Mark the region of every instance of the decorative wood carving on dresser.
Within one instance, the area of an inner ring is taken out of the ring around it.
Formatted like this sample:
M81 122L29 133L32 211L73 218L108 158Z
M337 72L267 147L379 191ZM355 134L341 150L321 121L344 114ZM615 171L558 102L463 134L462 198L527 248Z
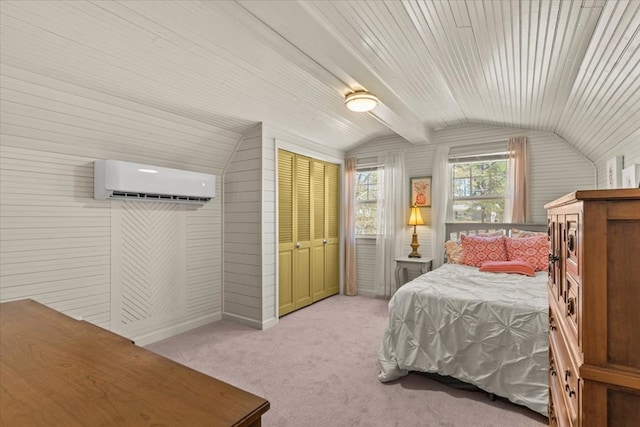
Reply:
M613 427L640 426L640 189L635 189L577 191L547 204L549 231L549 390L549 423L554 426L589 427L609 426Z

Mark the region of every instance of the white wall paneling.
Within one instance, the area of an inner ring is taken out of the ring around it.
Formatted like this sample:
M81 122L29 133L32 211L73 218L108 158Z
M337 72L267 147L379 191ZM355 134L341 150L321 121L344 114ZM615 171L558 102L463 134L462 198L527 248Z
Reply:
M112 201L111 206L112 241L111 330L126 336L134 336L154 328L159 322L174 321L184 315L186 308L186 289L184 285L186 278L186 217L184 205L127 201L123 202Z
M224 317L261 329L262 325L262 225L262 126L257 126L239 140L236 149L225 170L224 179L224 286L223 298Z
M1 220L0 300L31 297L102 326L110 325L111 249L110 203L91 199L92 160L116 159L220 175L220 197L201 208L171 213L186 218L185 310L178 320L158 324L143 339L152 339L221 315L224 241L225 307L263 327L276 321L275 206L275 138L294 146L285 148L324 160L341 159L344 151L372 155L392 149L405 149L408 176L430 175L434 146L440 143L466 144L508 138L514 129L531 140L534 220L540 220L541 205L563 193L595 185L592 165L567 146L567 142L595 162L601 187L606 159L623 154L626 164L640 162L640 31L640 2L611 0L499 2L458 1L420 2L304 2L288 9L266 2L165 2L3 1L0 11ZM379 94L394 123L347 111L343 104L345 93L361 87ZM393 131L426 134L431 144L419 146L388 135ZM421 253L429 251L429 226L418 227ZM267 127L236 151L239 140L265 121ZM310 28L326 37L309 37Z
M32 298L76 317L80 317L107 328L110 321L110 240L111 236L110 213L101 202L93 200L93 159L63 154L42 152L2 145L0 161L0 299L4 301L25 298Z
M545 204L563 195L578 189L593 189L596 185L595 181L596 169L592 162L557 135L545 132L521 129L475 125L464 125L441 130L436 133L436 140L438 144L466 145L477 143L485 143L497 141L505 141L505 147L510 136L527 136L530 156L530 167L531 179L530 184L531 222L546 223L546 212L543 208Z
M170 269L159 276L148 275L136 288L131 275L128 290L155 293L142 308L149 311L136 314L145 320L123 332L141 345L222 318L222 205L220 197L200 207L182 207L176 210L163 203L146 203L126 230L111 224L112 205L119 202L93 200L93 161L97 159L117 159L220 175L240 135L199 121L89 88L79 82L65 81L9 65L4 61L1 67L0 109L0 301L31 298L70 315L109 329L116 319L112 319L111 294L120 282L113 282L112 271L120 271L144 260L151 266ZM151 224L157 224L154 214L165 213L165 238L146 248L138 239L123 241L127 249L119 254L120 263L114 264L111 247L117 236L142 236ZM172 288L160 279L172 276ZM169 253L174 254L166 264L161 263ZM155 316L169 309L171 316ZM170 224L180 224L180 233Z
M434 132L435 144L449 144L459 146L504 141L505 149L509 137L521 135L528 137L530 157L532 222L546 223L546 214L544 204L577 189L595 188L595 168L593 164L561 138L556 135L545 132L480 125L463 125ZM410 176L431 176L435 145L415 146L398 137L386 137L373 140L347 153L347 155L362 158L383 155L390 151L404 151L407 180L406 188L408 193ZM358 283L366 292L373 287L375 269L366 268L375 257L375 240L369 239L357 239ZM426 225L417 227L418 240L420 244L419 252L424 256L433 257L431 245L431 208L422 208L422 214ZM407 237L406 254L410 252L410 239ZM411 236L411 227L407 226L406 236Z
M620 152L640 127L640 31L640 2L632 0L549 0L509 1L446 0L438 1L350 1L285 3L272 1L163 1L107 2L17 1L3 0L0 50L3 78L12 78L7 100L25 89L48 109L52 95L47 80L54 79L68 95L64 101L72 115L79 95L83 106L90 100L110 104L111 119L128 122L117 110L129 110L136 121L138 112L153 111L156 119L171 117L171 129L186 123L195 133L167 144L156 137L160 151L180 145L174 161L158 153L161 160L199 164L198 147L182 147L200 130L215 126L221 133L246 134L257 122L265 122L338 151L347 151L380 135L397 134L417 143L434 142L431 131L464 124L525 128L557 134L595 162L613 147ZM381 108L366 115L344 109L344 94L361 87L381 96ZM130 156L155 155L153 150L137 151L138 142L145 145L145 134L129 134ZM225 149L224 163L237 141L232 137ZM82 143L77 140L78 155L88 155Z

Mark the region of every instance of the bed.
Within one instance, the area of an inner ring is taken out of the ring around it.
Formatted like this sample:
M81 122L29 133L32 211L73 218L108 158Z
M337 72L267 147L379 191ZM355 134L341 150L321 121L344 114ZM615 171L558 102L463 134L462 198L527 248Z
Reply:
M386 382L396 380L411 371L428 372L452 377L545 415L547 415L548 389L548 305L546 289L547 271L538 271L531 277L518 274L483 272L475 267L447 263L433 271L422 275L401 287L390 300L388 321L379 353L380 368L379 381ZM482 224L447 225L447 236L453 237L490 231L471 228ZM546 233L547 225L492 224L492 228L508 230L517 227Z

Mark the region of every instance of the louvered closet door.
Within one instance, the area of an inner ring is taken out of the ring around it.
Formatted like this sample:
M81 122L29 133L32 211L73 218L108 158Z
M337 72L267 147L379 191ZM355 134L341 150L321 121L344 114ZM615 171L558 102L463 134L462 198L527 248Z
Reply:
M285 151L279 150L278 158L279 214L279 315L283 315L331 295L338 293L339 287L339 166L327 163Z
M278 184L279 228L279 285L278 289L279 295L279 316L295 311L294 288L294 252L295 248L294 231L294 189L293 184L294 172L294 158L293 154L285 151L279 150L278 155Z
M339 259L339 246L340 214L340 169L338 165L328 163L325 171L326 187L326 230L327 242L325 246L325 276L327 296L337 294L339 291L340 264Z
M294 252L294 285L295 309L303 307L313 302L311 281L311 239L312 229L311 178L311 171L312 159L297 155L295 157L294 183L296 191L294 195L295 207L294 215L296 227L294 233L296 240Z
M339 166L333 164L316 161L313 166L313 210L314 214L313 223L314 235L312 241L312 272L313 296L314 302L339 292Z
M322 162L314 161L312 165L312 181L313 219L312 259L312 277L313 297L314 301L321 299L326 295L325 247L327 243L326 228L325 224L326 216L326 203L325 196L326 190L325 173L326 165Z

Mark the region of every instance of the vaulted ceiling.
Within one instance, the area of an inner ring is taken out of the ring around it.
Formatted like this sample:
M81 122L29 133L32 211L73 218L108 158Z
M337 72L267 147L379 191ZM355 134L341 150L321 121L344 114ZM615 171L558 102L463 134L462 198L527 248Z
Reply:
M640 137L640 1L588 0L444 0L436 1L45 1L1 2L2 67L41 74L240 133L263 121L344 152L377 136L395 133L416 144L433 143L433 130L470 123L526 128L556 133L591 158L601 151L604 140L608 145ZM343 106L344 95L360 88L376 94L382 102L372 113L353 113Z

